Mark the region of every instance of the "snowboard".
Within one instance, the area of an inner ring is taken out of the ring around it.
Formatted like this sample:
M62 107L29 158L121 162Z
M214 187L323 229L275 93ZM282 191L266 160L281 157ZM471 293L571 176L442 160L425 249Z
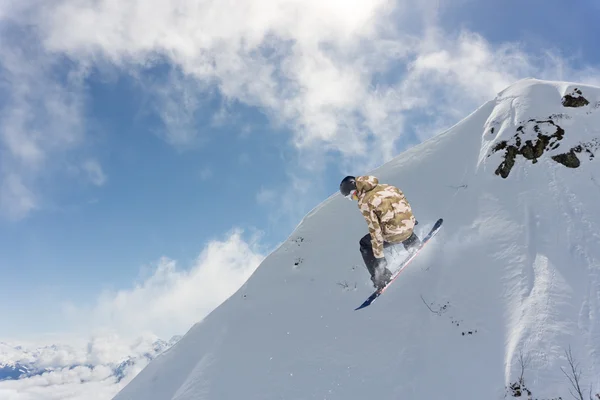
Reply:
M427 235L422 239L421 244L416 250L415 252L410 255L402 262L397 270L393 273L389 282L383 288L379 289L374 292L357 308L355 310L363 309L373 303L380 295L384 293L387 288L391 285L398 276L404 269L417 255L429 241L431 239L438 233L441 228L443 221L442 217L435 222L435 223Z

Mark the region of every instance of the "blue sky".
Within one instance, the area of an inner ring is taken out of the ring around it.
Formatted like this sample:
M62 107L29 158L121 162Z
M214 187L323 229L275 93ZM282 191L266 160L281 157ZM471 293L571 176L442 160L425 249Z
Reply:
M0 299L1 339L73 333L86 334L101 328L134 335L145 329L166 336L182 332L237 288L265 255L287 237L308 211L334 192L343 175L365 173L409 147L451 126L515 80L530 77L600 83L597 17L600 7L591 1L476 2L463 0L441 7L434 1L424 1L417 8L407 1L333 2L326 8L318 1L249 2L234 11L217 2L180 1L177 10L169 1L96 2L89 0L76 3L61 1L39 8L34 1L0 5L0 86L0 244ZM180 309L182 287L198 287L183 298L189 308ZM165 329L163 304L175 318ZM225 249L233 258L222 261L214 249ZM142 322L128 323L138 313L149 314Z

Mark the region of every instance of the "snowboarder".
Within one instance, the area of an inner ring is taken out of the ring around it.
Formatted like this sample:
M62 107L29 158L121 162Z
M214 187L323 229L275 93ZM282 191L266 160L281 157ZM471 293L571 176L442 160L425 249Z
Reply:
M384 287L389 281L392 274L387 267L387 262L382 249L402 243L408 252L413 252L422 242L414 232L414 227L417 223L409 203L401 190L391 185L381 184L375 176L361 176L357 177L347 176L340 182L340 191L342 195L350 200L357 200L359 208L367 223L370 232L359 240L360 251L373 283L376 289Z

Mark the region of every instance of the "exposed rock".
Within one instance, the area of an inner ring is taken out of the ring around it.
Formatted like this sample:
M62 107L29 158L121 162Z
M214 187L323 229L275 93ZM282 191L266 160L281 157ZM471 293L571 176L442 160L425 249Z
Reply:
M580 161L575 153L579 153L586 152L588 155L590 160L594 159L595 155L594 151L600 148L600 139L594 139L592 141L575 146L566 153L560 154L552 157L553 160L560 163L565 166L571 168L576 168L580 166Z
M551 120L541 121L529 120L526 124L519 126L516 133L513 138L515 143L510 145L508 141L499 142L492 150L492 153L505 150L504 160L494 172L503 178L507 178L515 162L517 155L521 155L535 164L545 151L555 149L559 147L559 142L563 139L565 131ZM529 123L534 123L533 129L536 134L536 140L527 140L523 143L521 136Z
M572 93L567 95L563 96L562 101L562 105L566 107L580 107L587 106L590 102L585 98L584 98L580 89L575 88Z
M576 168L580 166L580 162L578 158L575 154L573 149L571 149L568 153L560 154L552 157L553 160L567 167L572 168Z

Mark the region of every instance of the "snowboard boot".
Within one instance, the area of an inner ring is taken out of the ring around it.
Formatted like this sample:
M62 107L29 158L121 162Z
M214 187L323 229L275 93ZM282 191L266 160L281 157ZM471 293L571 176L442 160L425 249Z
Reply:
M410 253L408 254L413 254L419 247L421 245L421 241L418 237L413 231L410 237L405 240L402 242L406 251Z

